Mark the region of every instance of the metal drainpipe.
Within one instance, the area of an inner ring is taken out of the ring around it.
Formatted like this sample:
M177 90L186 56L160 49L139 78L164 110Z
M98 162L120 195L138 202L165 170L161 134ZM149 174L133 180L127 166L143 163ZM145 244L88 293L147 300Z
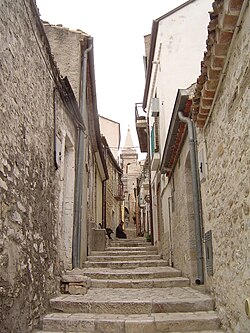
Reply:
M190 118L184 116L182 112L178 112L179 119L183 122L187 124L188 128L188 132L189 140L190 151L191 171L192 175L193 203L194 207L195 227L196 242L197 262L197 270L198 276L196 280L196 284L204 284L204 276L203 259L202 236L202 228L201 209L201 205L199 191L199 183L197 169L196 149L195 140L195 129L193 123Z
M168 209L169 225L169 241L170 245L169 262L171 267L173 267L173 248L172 231L172 222L171 209L170 202L172 199L172 197L168 197Z
M152 182L151 175L151 164L150 147L150 130L149 117L147 117L147 143L148 155L149 173L149 190L150 208L150 220L151 238L151 245L154 245L154 233L153 216L153 206L152 195L151 180Z
M56 107L56 87L54 87L53 90L53 109L54 125L54 131L53 135L54 147L54 160L55 170L58 170L57 160L56 157L57 153L56 142L56 124L57 126L56 117L56 110L57 112Z
M84 156L84 132L80 129L78 129L77 137L78 141L77 156L76 177L75 182L75 205L74 218L73 233L72 256L72 268L80 268L81 264L80 262L81 252L81 233L82 211L83 183L83 178ZM80 112L84 120L84 114L86 111L86 103L87 81L87 55L92 48L92 43L83 53L83 60L81 73L82 75L82 93L80 103Z

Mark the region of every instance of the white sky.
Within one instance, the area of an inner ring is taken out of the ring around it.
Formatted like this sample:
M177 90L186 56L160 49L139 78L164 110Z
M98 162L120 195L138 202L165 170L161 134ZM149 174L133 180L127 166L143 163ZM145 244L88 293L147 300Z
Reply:
M138 147L138 143L135 126L134 106L136 102L142 102L143 98L145 79L143 60L145 54L144 41L144 36L151 33L152 21L157 18L165 14L174 8L185 2L185 0L70 0L36 0L42 19L52 24L60 24L71 29L80 29L92 36L94 39L94 54L97 97L98 113L103 116L120 123L121 129L121 146L123 146L127 132L128 127L130 128L134 145Z

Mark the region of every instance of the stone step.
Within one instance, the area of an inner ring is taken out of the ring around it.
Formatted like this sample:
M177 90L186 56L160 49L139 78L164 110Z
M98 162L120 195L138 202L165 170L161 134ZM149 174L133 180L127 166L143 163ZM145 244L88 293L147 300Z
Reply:
M225 331L220 329L216 330L209 330L203 331L205 330L199 331L192 331L194 330L187 332L189 331L185 331L187 330L180 332L182 331L174 332L171 333L225 333Z
M142 255L133 255L128 254L121 256L103 255L102 256L92 255L88 256L88 261L93 262L103 262L110 261L108 262L117 261L136 261L140 260L141 261L156 260L160 260L161 258L161 256L157 254L157 255L152 254Z
M58 311L62 311L68 313L84 312L85 313L120 314L145 314L166 312L167 313L177 312L204 311L209 311L214 309L214 300L209 296L189 287L173 287L171 288L159 288L127 289L129 288L111 289L91 288L86 295L64 295L51 299L50 303L52 308Z
M188 279L184 277L172 277L174 278L170 278L148 279L133 279L135 280L129 279L115 280L109 279L105 280L91 279L91 287L96 288L156 288L179 287L185 287L189 286L189 279Z
M174 268L165 266L167 267L140 267L132 269L127 269L119 270L121 269L102 268L98 268L94 267L90 268L85 268L77 271L77 274L81 274L94 279L105 279L103 280L110 279L114 280L129 279L153 279L158 278L177 277L181 277L181 272ZM71 274L70 270L67 274Z
M219 329L217 330L209 330L203 331L205 330L199 331L193 331L193 330L188 332L188 331L184 330L186 331L171 332L174 333L225 333L225 331ZM75 331L74 332L72 331L42 331L38 330L40 331L35 330L37 331L33 331L33 333L80 333ZM127 331L130 333L134 333L136 331L132 330ZM138 330L136 333L139 332ZM81 331L81 332L85 333L82 331ZM96 332L95 330L94 332Z
M108 246L105 251L157 251L157 247L155 246L151 246L152 245L148 246L141 246L133 247L135 246L127 247L129 246L125 247L121 247L113 246L112 247Z
M146 267L158 267L167 266L168 262L165 260L159 259L161 260L148 260L120 261L114 261L108 262L102 261L94 262L86 261L83 266L83 267L87 268L92 267L99 267L118 268L122 268L120 269L127 268Z
M116 250L102 251L93 251L91 252L91 256L119 256L136 255L140 256L149 255L156 255L158 254L157 250L137 250L128 250L126 247L126 250L120 251Z
M109 247L134 247L149 246L153 246L149 243L143 242L139 242L131 241L125 240L127 241L112 241L109 243Z
M69 314L71 313L53 313L45 316L43 320L43 332L69 332L74 333L78 332L85 333L124 333L145 332L149 333L184 332L194 332L194 331L210 333L219 333L219 320L217 316L213 311L207 312L183 313L154 313L150 315L121 315L103 314L81 313Z
M134 228L125 228L125 230L124 230L127 236L127 238L128 240L133 239L133 240L136 239L138 240L137 236L136 238L136 229ZM143 239L144 238L139 238L139 239Z

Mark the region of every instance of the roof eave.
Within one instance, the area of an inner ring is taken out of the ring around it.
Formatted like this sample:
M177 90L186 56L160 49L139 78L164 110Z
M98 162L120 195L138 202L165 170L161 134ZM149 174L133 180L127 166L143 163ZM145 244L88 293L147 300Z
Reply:
M147 105L148 96L150 84L152 71L152 67L154 58L156 42L158 32L159 22L164 19L173 14L197 0L189 0L160 17L154 20L153 20L151 33L150 50L149 58L148 63L148 67L146 75L146 80L144 92L143 103L142 107L144 111Z
M98 152L100 163L101 161L100 169L103 169L104 178L108 179L109 178L108 171L105 159L102 145L101 140L101 135L99 123L99 117L97 107L96 91L94 63L93 39L92 37L88 39L88 46L89 48L92 44L92 47L89 53L89 58L90 73L92 92L93 112L93 118L95 130L96 139Z
M171 158L174 145L181 121L180 121L178 116L178 112L182 112L185 110L186 104L189 98L189 91L186 89L178 89L178 90L174 107L170 123L168 134L165 143L163 153L163 155L160 167L161 173L166 173L166 169Z

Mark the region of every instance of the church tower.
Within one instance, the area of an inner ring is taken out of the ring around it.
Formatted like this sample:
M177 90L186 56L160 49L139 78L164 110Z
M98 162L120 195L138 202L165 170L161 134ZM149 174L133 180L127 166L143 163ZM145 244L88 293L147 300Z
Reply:
M136 164L138 159L138 155L134 146L129 127L128 130L124 146L122 149L122 151L120 157L121 160L123 173L126 174L127 172L127 166L132 164Z
M124 146L121 151L120 158L122 166L123 174L122 180L123 182L125 198L124 200L125 210L125 226L131 225L130 226L134 225L135 221L136 207L136 197L137 183L137 179L141 172L141 166L138 160L138 154L132 140L132 139L129 127L128 130Z

